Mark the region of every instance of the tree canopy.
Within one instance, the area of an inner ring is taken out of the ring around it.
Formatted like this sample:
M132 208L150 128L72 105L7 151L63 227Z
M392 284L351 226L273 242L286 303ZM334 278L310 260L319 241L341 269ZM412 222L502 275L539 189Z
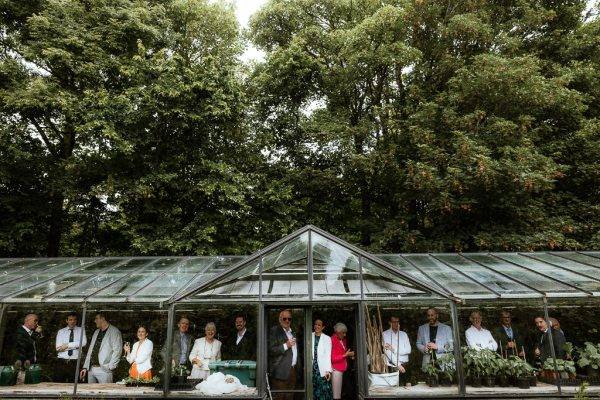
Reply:
M590 8L585 0L471 0L271 0L252 17L247 33L240 28L231 4L206 0L40 0L24 2L0 0L0 216L0 252L3 256L247 254L310 222L372 252L596 249L600 247L600 25L598 7ZM246 65L240 58L247 40L265 52L265 60Z

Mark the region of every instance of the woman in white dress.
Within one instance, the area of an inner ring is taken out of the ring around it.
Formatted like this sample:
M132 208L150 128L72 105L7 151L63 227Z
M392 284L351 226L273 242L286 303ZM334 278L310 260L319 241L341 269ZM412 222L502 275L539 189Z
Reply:
M205 379L210 375L209 362L220 361L221 359L221 342L215 338L216 330L216 325L212 322L208 322L205 327L205 337L196 340L188 358L192 364L192 371L190 377L193 379Z

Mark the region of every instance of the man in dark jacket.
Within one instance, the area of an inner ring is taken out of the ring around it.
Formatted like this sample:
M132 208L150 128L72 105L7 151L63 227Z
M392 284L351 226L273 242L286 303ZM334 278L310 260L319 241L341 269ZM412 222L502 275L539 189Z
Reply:
M256 338L246 327L246 317L241 314L236 316L235 321L236 334L230 335L224 345L223 352L227 360L256 360Z
M535 348L535 354L539 359L542 365L546 359L552 357L552 346L554 347L554 351L557 359L565 359L565 353L564 346L566 341L562 332L553 330L551 333L553 339L550 339L549 327L547 322L543 317L539 316L534 319L536 326L541 334Z
M492 335L498 344L498 351L504 356L517 355L523 358L524 350L525 340L518 329L513 326L512 321L512 316L510 311L504 310L500 313L500 321L501 325L492 331Z
M18 360L22 362L28 361L32 364L39 362L39 356L37 346L37 340L43 337L42 332L42 326L38 324L38 316L35 314L27 314L24 319L23 325L19 327L15 333L14 342L15 360Z
M300 368L300 363L301 357L299 349L300 341L294 336L291 329L292 313L288 310L282 310L279 315L279 325L274 327L270 330L269 343L269 369L271 384L271 390L277 391L294 390L296 385L296 375ZM273 400L292 400L294 397L294 393L273 393Z

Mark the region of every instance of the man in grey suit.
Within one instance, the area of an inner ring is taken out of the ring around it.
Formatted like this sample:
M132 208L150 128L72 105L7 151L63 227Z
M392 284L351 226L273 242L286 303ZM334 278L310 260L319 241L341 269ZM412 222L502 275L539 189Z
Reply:
M166 342L163 348L163 359L167 362L170 358L172 367L179 365L185 365L189 368L191 366L188 359L192 346L192 335L188 332L190 324L190 320L186 317L182 316L177 324L178 330L174 332L172 341L171 352L171 356L167 358L167 344Z
M80 372L80 378L83 379L87 373L88 377L88 383L113 383L113 372L116 368L119 362L122 352L122 336L120 331L114 326L109 323L106 315L102 312L97 312L94 320L97 328L92 337L85 360L83 367Z
M271 390L291 390L295 389L296 383L296 371L299 367L300 361L299 347L296 338L293 334L291 329L292 313L288 310L282 310L279 315L279 325L274 327L270 330L269 343L269 369L271 385ZM293 399L294 393L274 393L273 400L289 400Z
M427 311L427 315L428 323L420 326L418 330L417 340L416 344L418 349L424 354L423 357L422 368L424 369L430 361L432 356L435 360L445 353L453 351L453 342L452 331L449 326L438 321L439 313L436 308L430 307Z

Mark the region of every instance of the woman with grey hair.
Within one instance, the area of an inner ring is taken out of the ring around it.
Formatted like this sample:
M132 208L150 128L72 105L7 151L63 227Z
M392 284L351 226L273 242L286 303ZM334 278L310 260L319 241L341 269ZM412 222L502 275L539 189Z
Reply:
M333 399L336 400L341 399L341 396L344 372L348 369L348 365L347 358L354 358L355 353L350 349L347 346L346 340L347 328L345 324L340 322L334 326L334 335L332 338L332 346L331 359L333 371L332 378L332 383Z
M190 377L193 379L205 379L210 375L209 362L221 361L221 342L215 338L216 330L216 325L212 322L208 322L205 327L205 337L196 340L188 358L193 365Z

